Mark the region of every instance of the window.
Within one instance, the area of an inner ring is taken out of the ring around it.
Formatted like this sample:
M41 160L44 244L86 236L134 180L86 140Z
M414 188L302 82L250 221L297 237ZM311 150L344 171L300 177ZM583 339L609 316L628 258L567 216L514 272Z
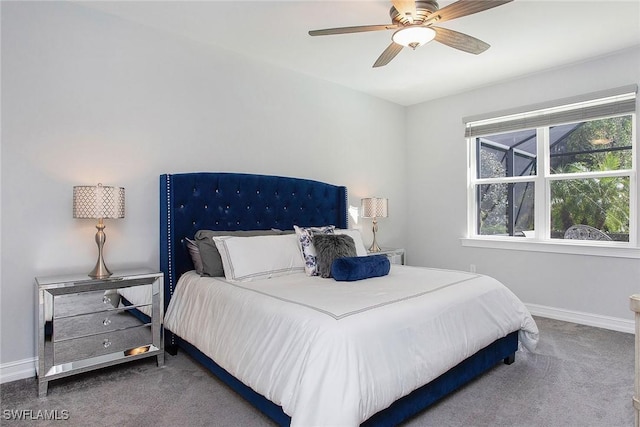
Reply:
M493 117L466 120L466 135L469 147L469 237L518 239L527 238L533 241L559 242L568 239L574 243L593 244L596 240L636 245L636 163L635 122L636 86L614 89L608 93L583 97L579 100L557 102L550 106L513 114L497 114Z

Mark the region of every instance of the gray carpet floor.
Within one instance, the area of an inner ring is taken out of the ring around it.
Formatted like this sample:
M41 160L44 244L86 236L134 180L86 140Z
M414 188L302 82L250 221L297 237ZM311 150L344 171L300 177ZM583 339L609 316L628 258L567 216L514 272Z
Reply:
M536 353L517 352L516 363L509 366L501 364L484 375L405 423L407 427L432 426L437 427L456 426L556 426L597 427L633 426L634 415L632 403L634 367L634 335L542 318L535 318L542 333ZM142 360L51 382L48 397L38 399L36 380L32 378L0 385L1 410L0 425L127 426L274 426L270 421L182 352L175 356L166 356L166 367L157 369L155 359ZM34 417L40 411L68 411L68 419L55 421L16 421L7 416L10 410L31 410Z

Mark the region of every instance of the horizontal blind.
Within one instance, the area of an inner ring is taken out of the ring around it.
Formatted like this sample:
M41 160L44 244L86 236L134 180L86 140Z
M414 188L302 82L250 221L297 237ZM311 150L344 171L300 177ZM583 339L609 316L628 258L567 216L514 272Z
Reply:
M569 100L551 102L545 107L537 106L525 111L506 113L497 113L492 117L488 115L481 119L475 118L464 119L466 128L464 137L474 137L502 133L512 131L570 123L631 113L636 112L636 102L637 84L607 91L606 96L602 92L595 94L582 96L579 102L576 98Z

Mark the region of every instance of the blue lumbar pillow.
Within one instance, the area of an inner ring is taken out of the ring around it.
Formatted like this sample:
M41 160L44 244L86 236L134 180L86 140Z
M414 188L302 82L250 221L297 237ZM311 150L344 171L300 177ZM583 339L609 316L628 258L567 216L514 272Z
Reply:
M384 276L388 274L390 270L390 260L384 255L375 255L371 256L349 257L336 258L331 265L331 274L334 279L338 281L355 281L368 278Z

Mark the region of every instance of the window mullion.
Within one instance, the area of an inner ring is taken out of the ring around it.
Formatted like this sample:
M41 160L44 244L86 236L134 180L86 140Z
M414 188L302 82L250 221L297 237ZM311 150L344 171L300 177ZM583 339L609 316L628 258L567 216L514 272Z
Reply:
M515 229L515 188L514 184L509 184L507 187L507 235L513 236ZM512 177L514 176L515 161L515 155L514 150L510 148L506 154L506 164L507 170L506 172L507 176Z
M632 169L633 171L630 177L630 203L629 210L630 218L629 243L634 246L637 246L640 241L640 211L638 208L638 184L637 179L638 164L637 129L637 117L634 113L631 118L632 122L632 136L631 140L633 145L632 156Z
M541 240L546 240L550 239L550 208L551 204L550 197L550 185L546 178L549 174L549 161L550 157L549 142L549 127L537 128L537 172L535 180L534 206L535 238Z
M477 186L476 182L478 174L478 160L480 156L480 146L479 139L475 138L468 138L467 166L468 176L467 202L468 210L467 214L468 222L467 227L468 235L478 235L478 210L479 202L477 199Z
M535 176L529 175L525 175L527 176L506 177L486 178L476 179L474 183L479 185L488 184L498 184L502 183L506 184L513 183L519 183L530 182L535 180Z
M622 169L620 170L594 171L587 172L573 173L551 174L547 176L547 181L562 180L590 179L598 178L615 177L626 177L631 176L633 171L628 169Z

